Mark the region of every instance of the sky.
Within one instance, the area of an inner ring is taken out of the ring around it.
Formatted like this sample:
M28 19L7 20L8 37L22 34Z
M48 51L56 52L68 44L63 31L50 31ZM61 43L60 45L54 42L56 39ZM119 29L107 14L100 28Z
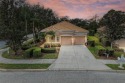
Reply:
M29 0L27 1L31 4L36 4L40 3L39 4L44 6L46 8L51 8L57 15L61 17L66 16L67 16L72 19L72 18L76 18L89 19L96 15L99 15L97 16L101 17L105 14L110 10L113 9L123 11L125 11L125 0Z

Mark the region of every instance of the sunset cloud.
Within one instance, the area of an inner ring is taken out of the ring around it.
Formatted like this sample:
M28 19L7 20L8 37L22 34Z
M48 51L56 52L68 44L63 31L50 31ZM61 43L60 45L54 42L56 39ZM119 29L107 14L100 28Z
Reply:
M93 17L93 16L97 14L98 15L101 17L102 16L108 11L111 9L120 10L125 11L125 0L29 0L27 1L31 4L35 4L39 3L39 4L44 6L44 7L53 9L60 17L63 16L67 16L71 18L78 18L89 19Z

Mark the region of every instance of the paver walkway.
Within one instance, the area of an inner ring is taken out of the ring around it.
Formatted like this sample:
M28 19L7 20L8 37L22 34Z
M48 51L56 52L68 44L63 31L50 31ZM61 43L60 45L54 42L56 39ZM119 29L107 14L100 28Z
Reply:
M4 63L15 64L38 64L36 63L41 64L48 63L52 63L56 60L54 59L22 59L24 60L20 59L7 59L2 57L1 55L3 52L8 50L8 48L0 50L0 63Z
M102 63L96 60L92 54L88 49L86 46L80 45L72 45L74 46L70 45L72 46L61 46L61 47L58 59L49 67L49 70L110 70L110 68L105 65L103 64L105 63Z

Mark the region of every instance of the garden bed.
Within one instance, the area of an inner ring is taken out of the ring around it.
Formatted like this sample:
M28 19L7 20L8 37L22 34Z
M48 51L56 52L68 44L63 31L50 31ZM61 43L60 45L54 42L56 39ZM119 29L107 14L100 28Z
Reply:
M55 48L46 48L44 49L43 47L41 51L41 48L37 47L33 47L33 48L28 49L24 51L23 51L22 55L13 55L13 51L12 50L8 51L10 52L9 55L7 51L3 52L2 57L10 59L32 59L30 58L35 59L57 59L58 57L58 53L57 53Z
M117 48L112 48L108 46L106 47L107 46L103 46L103 43L102 45L100 41L99 43L99 39L97 37L93 36L88 36L88 41L94 41L95 43L95 45L88 45L88 48L95 57L95 58L100 59L108 59L115 60L118 58L116 57L121 57L122 53L123 54L125 55L125 54L122 50L118 48L116 49ZM109 54L109 57L107 58L106 52L107 53Z

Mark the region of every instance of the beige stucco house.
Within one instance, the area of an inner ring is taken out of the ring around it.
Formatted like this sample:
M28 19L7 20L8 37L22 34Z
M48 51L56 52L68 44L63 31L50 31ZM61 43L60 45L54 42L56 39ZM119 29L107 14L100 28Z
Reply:
M55 32L55 37L52 37L49 35L46 36L46 42L49 43L53 42L54 43L60 43L62 45L80 45L81 43L81 45L86 43L87 41L87 37L88 31L80 27L74 25L66 21L64 21L59 23L58 23L42 30L41 32L47 32L51 31Z

